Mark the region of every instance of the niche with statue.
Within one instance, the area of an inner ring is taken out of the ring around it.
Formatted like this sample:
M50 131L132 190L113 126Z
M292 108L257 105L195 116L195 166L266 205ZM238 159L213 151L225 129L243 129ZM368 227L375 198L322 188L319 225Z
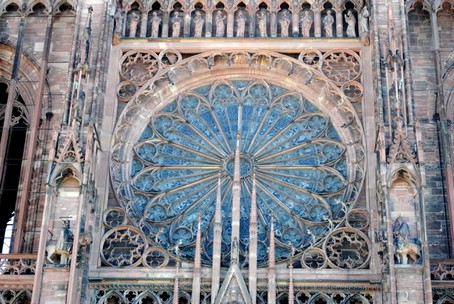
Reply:
M420 232L419 222L417 213L418 209L417 203L419 198L415 185L411 176L408 172L401 170L397 174L390 187L390 200L391 218L393 222L392 231L393 229L393 239L395 262L398 265L420 264L422 259L421 248L421 242L419 238Z

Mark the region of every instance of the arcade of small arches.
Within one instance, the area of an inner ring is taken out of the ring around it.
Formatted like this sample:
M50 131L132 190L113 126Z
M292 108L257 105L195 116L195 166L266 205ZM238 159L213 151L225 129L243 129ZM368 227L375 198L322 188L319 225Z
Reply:
M282 1L264 1L257 3L250 1L237 1L233 4L221 2L211 3L203 1L190 5L176 1L163 4L159 1L140 2L138 1L130 2L126 5L118 7L114 17L115 21L115 34L121 37L138 38L136 37L166 38L193 37L197 38L206 37L235 37L239 38L254 37L264 38L269 37L292 37L296 38L323 37L362 37L369 32L368 24L369 14L367 6L362 0L344 1L311 1L293 1L289 3Z
M50 0L37 0L28 2L24 5L23 1L17 0L4 1L4 2L0 4L0 16L45 16L51 14L55 14L74 15L77 6L76 1L72 0L48 1Z
M152 291L138 288L132 289L120 289L112 290L101 287L96 289L96 296L97 304L135 304L144 303L163 304L168 302L173 297L173 293L168 289L160 291ZM373 303L372 291L356 292L347 293L341 292L333 292L329 293L325 292L307 291L296 291L293 298L295 304L326 304L330 303L347 304L368 304ZM178 303L183 304L190 303L191 299L191 290L180 290L179 291ZM279 290L276 297L276 303L281 304L285 304L289 303L289 296L288 292ZM257 303L262 304L267 303L267 295L265 291L258 292ZM204 304L210 303L210 293L202 291L200 303ZM446 304L452 302L436 302ZM444 299L451 299L451 296Z

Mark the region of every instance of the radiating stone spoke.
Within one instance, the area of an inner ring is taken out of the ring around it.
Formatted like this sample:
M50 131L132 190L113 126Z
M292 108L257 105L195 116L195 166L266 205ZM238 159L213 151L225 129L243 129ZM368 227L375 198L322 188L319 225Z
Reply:
M236 137L240 133L239 159L240 169L239 173L241 186L239 212L235 220L239 222L239 239L240 263L246 263L248 254L252 183L252 175L256 173L257 193L257 253L259 266L265 266L268 261L267 247L271 222L275 221L276 261L290 258L291 246L303 250L315 242L321 241L334 226L326 228L334 222L339 223L346 214L337 202L346 194L351 197L351 188L348 183L348 157L346 148L328 116L300 95L264 81L223 80L212 84L184 92L150 118L150 122L135 145L131 171L130 189L135 198L130 204L128 213L138 217L143 231L152 240L161 240L155 246L161 246L184 259L193 260L198 219L201 219L203 248L202 263L210 265L213 244L214 212L216 203L217 181L221 175L222 243L222 266L228 265L232 234L232 186L234 177Z

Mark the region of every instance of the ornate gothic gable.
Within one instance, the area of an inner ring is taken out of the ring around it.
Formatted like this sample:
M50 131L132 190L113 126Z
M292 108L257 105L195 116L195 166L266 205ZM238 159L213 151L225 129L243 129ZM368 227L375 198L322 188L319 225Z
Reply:
M391 144L389 153L388 158L388 163L409 163L414 164L416 163L416 159L411 149L409 144L408 139L402 126L402 117L398 117L396 120L396 127L392 144Z
M83 154L81 148L74 132L70 130L64 139L64 140L61 144L56 156L56 162L61 163L68 162L73 163L71 162L83 163Z

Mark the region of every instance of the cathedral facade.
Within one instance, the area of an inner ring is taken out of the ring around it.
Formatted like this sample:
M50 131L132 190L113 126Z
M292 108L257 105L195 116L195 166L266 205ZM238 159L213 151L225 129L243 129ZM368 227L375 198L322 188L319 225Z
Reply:
M0 303L176 304L181 303L311 303L454 303L454 139L452 135L454 114L454 1L448 0L113 0L0 0L0 241L3 245L0 257Z

